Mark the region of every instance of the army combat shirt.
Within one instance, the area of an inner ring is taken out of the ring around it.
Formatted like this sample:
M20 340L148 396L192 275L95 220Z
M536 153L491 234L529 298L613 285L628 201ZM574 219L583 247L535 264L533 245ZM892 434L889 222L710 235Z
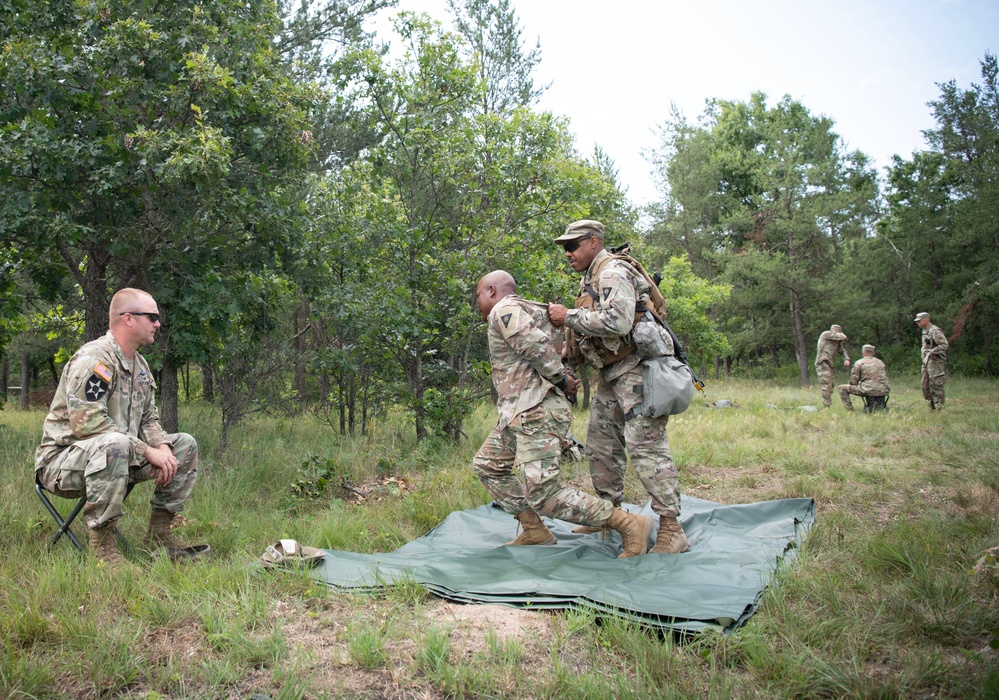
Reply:
M602 258L611 254L603 248L594 258L581 281L580 295L589 294L594 300L592 309L579 308L567 310L565 325L580 335L599 338L610 354L616 353L629 343L631 331L635 321L635 311L639 300L648 305L650 285L641 274L626 262L616 259L602 264ZM641 360L633 353L604 371L606 380L611 380L638 365ZM593 274L596 269L600 271L598 277Z
M550 390L562 392L553 385L561 382L565 372L561 358L554 345L555 330L550 321L545 306L533 303L516 295L508 295L495 304L487 319L487 341L492 370L492 381L498 396L499 427L504 428L521 413L541 403Z
M137 351L131 361L126 359L110 330L106 335L82 346L66 364L43 427L43 437L35 456L35 470L41 469L65 448L77 441L114 431L128 435L138 457L149 447L155 448L168 442L168 436L161 426L155 402L155 385L150 369L144 358Z
M849 360L849 356L844 344L847 339L845 334L828 330L821 333L817 345L817 353L815 365L826 363L831 363L833 358L838 352L842 353L844 360Z
M922 330L921 343L921 354L923 363L938 361L942 362L946 360L949 343L945 335L941 329L935 325L931 325L927 328Z
M884 363L879 358L866 356L859 359L852 367L850 384L858 387L866 396L884 396L890 394L890 387Z

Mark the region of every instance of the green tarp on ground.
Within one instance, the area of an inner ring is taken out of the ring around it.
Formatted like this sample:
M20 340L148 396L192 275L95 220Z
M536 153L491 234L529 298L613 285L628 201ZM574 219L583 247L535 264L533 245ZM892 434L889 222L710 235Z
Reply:
M520 547L503 546L517 535L517 523L511 516L490 505L453 513L426 535L390 553L366 554L328 550L324 561L312 575L343 591L373 592L402 580L415 581L442 598L464 603L491 603L538 609L585 609L630 619L652 627L692 632L710 627L730 632L751 616L780 563L793 557L815 519L815 505L812 499L787 499L727 506L684 495L681 521L691 543L691 550L681 555L650 555L616 560L621 550L619 535L612 532L604 542L599 535L578 535L571 533L574 524L545 520L558 539L557 545ZM648 503L643 508L627 505L627 510L653 514Z

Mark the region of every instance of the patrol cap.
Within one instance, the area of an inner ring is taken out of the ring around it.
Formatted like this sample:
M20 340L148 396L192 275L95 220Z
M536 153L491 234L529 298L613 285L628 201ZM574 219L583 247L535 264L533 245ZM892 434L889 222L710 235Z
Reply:
M918 312L915 317L914 322L918 323L921 320L925 318L928 319L930 318L929 314L925 312Z
M594 220L578 220L568 225L563 235L554 240L556 244L561 244L583 238L592 236L602 240L604 239L604 226L601 222Z
M874 354L876 350L875 346L870 344L866 344L862 346L862 352L867 353Z

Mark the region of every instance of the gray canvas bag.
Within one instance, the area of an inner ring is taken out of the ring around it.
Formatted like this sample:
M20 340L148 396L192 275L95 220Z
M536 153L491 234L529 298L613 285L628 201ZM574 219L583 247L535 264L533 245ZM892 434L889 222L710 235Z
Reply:
M693 376L688 366L673 355L643 360L643 402L638 412L649 417L656 417L680 414L688 408L693 397L695 389Z

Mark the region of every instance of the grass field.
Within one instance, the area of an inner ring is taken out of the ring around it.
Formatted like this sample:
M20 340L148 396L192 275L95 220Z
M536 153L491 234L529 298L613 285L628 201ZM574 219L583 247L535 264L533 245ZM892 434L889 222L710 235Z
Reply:
M847 414L835 400L832 411L806 412L797 407L820 404L817 391L748 381L710 382L710 395L671 421L670 439L685 493L726 504L805 496L817 499L817 522L798 560L767 593L759 612L734 634L665 639L625 623L580 613L554 614L484 606L452 606L403 583L376 597L341 596L299 574L261 574L254 564L266 545L284 536L325 548L367 552L388 551L428 531L451 512L489 501L470 469L471 457L495 420L493 408L482 405L467 421L468 440L457 446L413 442L411 429L401 419L384 421L365 439L341 439L311 417L259 419L236 430L228 454L216 456L219 418L210 405L182 406L182 429L197 435L203 451L200 479L180 533L190 541L208 541L216 555L210 564L178 566L139 559L140 573L115 576L62 541L49 553L45 546L53 525L32 492L32 459L44 412L0 411L0 486L4 506L0 534L0 697L23 698L429 698L462 697L559 698L811 698L999 698L999 563L974 564L999 541L999 391L994 381L950 379L946 411L932 414L923 405L915 379L891 378L895 387L889 415ZM141 543L151 485L143 484L128 499L121 529L133 543ZM562 470L567 480L588 487L585 463L570 463ZM625 498L640 503L645 497L632 478ZM573 433L584 438L586 415L578 414ZM733 408L711 408L706 402L732 400Z

